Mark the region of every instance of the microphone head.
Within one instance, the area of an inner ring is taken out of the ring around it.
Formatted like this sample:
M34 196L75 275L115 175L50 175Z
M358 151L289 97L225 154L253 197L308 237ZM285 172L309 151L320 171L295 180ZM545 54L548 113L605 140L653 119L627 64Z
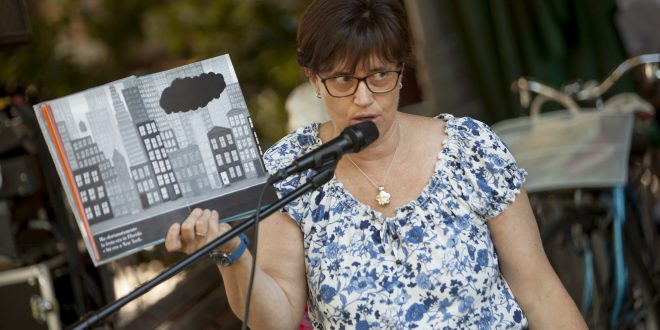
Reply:
M351 149L352 152L358 152L360 151L372 143L379 137L379 133L376 124L370 121L366 121L357 124L346 127L343 132L352 142Z

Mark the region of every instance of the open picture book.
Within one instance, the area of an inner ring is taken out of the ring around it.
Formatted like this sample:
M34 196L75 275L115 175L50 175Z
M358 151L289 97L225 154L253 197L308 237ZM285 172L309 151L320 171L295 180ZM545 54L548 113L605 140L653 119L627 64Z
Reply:
M74 94L35 105L34 110L69 203L94 264L99 265L163 242L168 228L172 223L183 221L192 209L199 207L218 210L223 221L241 220L252 215L268 176L263 165L260 148L238 80L228 54L160 72L141 76L132 76ZM268 186L262 205L267 205L275 199L275 192Z

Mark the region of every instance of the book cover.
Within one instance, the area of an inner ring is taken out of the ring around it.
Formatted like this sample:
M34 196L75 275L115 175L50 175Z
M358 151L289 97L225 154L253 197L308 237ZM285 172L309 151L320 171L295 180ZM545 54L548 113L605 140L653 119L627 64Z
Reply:
M94 264L98 265L163 242L167 230L172 223L182 221L194 207L218 209L223 222L242 219L252 215L259 195L267 179L258 142L238 80L228 54L143 76L133 76L64 97L36 104L34 108L42 132L54 161L69 203ZM268 186L263 205L275 200L274 191Z

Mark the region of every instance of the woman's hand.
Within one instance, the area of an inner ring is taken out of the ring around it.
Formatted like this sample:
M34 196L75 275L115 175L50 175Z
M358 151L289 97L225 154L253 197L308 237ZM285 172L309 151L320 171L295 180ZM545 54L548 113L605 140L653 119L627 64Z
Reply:
M179 251L190 254L231 229L231 226L225 223L219 223L219 215L217 211L212 211L207 209L203 210L196 208L190 214L181 224L177 223L172 224L168 230L166 237L165 246L168 252ZM231 251L241 243L239 237L234 237L233 239L219 247L217 250L227 252Z

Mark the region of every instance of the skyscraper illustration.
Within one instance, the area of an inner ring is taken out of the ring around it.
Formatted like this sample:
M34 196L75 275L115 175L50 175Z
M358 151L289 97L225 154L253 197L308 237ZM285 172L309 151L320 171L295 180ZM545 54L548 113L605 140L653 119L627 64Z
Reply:
M183 193L184 197L189 197L198 196L209 191L211 188L199 148L195 145L188 146L169 153L170 161L178 182Z
M70 105L69 100L66 98L57 101L49 104L51 106L53 115L57 122L63 123L66 127L70 140L76 139L82 137L76 125L77 124L73 116Z
M85 214L90 223L97 223L114 217L107 193L107 186L104 179L112 180L114 176L112 167L91 137L86 136L71 141L76 161L79 167L73 171L74 178L78 189Z
M139 87L134 84L128 85L128 83L122 91L123 96L126 103L127 109L130 114L133 124L136 126L140 124L151 120L151 119L147 111L141 95Z
M110 101L106 94L105 89L101 88L94 88L83 94L89 110L86 114L91 133L94 137L94 140L102 152L110 159L115 148L115 141L117 141L116 132L116 126L112 114Z
M138 131L147 152L147 157L154 176L160 198L165 201L172 201L180 198L182 194L174 173L168 156L166 152L155 121L148 121L138 125Z
M252 129L252 125L250 121L249 114L246 109L241 109L237 108L229 111L227 114L233 135L240 158L244 165L246 177L250 177L263 176L265 173L261 165L261 159Z
M73 150L71 142L71 137L69 131L68 126L63 123L65 122L59 121L57 124L61 139L65 149L66 154L70 156L69 163L72 168L78 168L77 162L74 156Z
M145 163L146 159L145 154L138 136L135 126L131 117L114 86L110 86L109 90L110 90L116 120L120 134L120 138L126 151L127 160L129 165Z
M246 109L248 108L244 98L242 92L238 83L232 83L227 85L226 90L230 103L232 109L236 108L241 109Z
M119 217L134 214L142 210L142 208L136 186L130 175L130 170L124 157L116 149L113 153L112 160L116 173L117 190L112 193L109 193L109 197L115 217Z
M229 185L234 182L239 181L245 178L245 172L238 154L234 137L231 129L217 126L212 129L208 134L208 138L212 147L217 172L222 180L223 185Z

